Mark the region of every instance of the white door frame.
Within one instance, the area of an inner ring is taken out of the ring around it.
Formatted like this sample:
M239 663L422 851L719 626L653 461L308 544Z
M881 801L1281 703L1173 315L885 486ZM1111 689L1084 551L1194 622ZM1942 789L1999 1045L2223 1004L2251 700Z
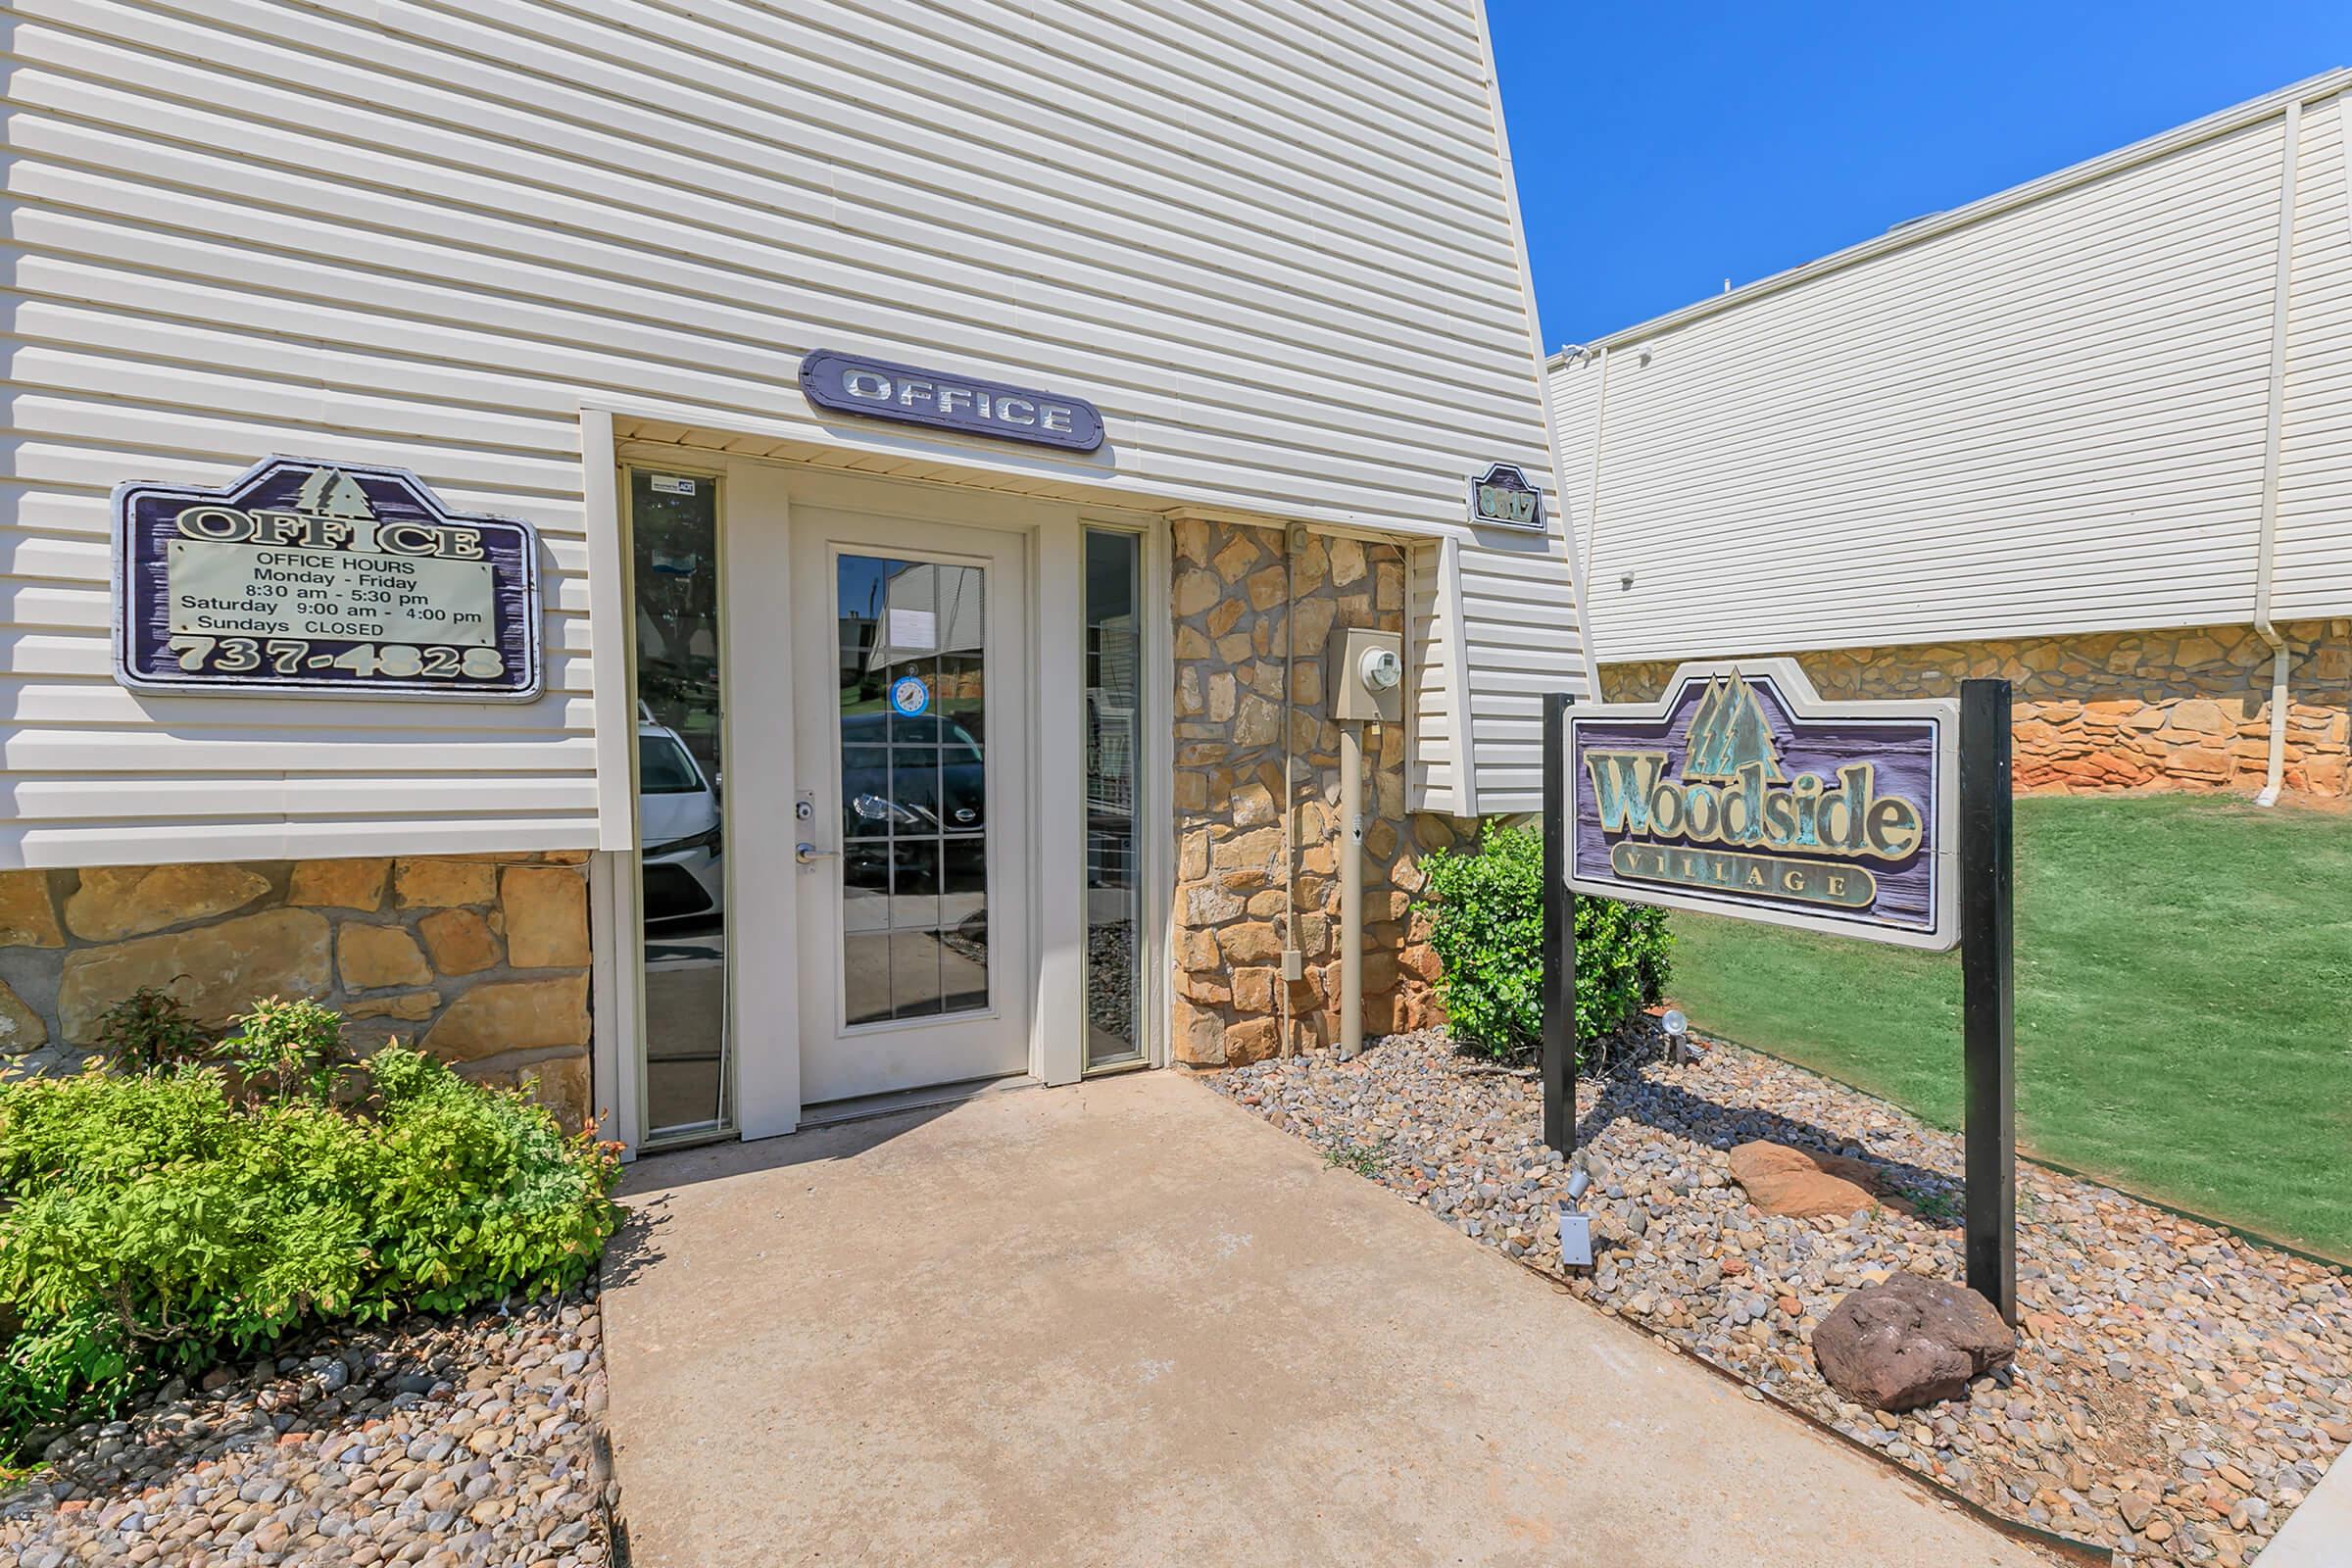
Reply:
M1144 537L1145 606L1167 603L1170 550L1164 517L937 483L857 475L787 460L749 459L665 443L597 442L612 470L648 466L720 478L719 532L728 565L722 584L722 698L726 771L740 779L772 778L788 803L797 777L791 708L789 601L792 512L800 504L1030 535L1030 741L1029 840L1036 893L1030 902L1031 1032L1029 1073L1047 1085L1077 1082L1084 1061L1084 899L1054 894L1083 888L1085 844L1083 723L1083 528L1126 528ZM599 1101L614 1117L609 1133L633 1151L643 1134L641 940L633 894L633 838L608 833L598 903L597 987ZM735 942L729 966L733 1108L739 1137L760 1138L795 1131L803 1113L796 963L752 961L746 942ZM1172 875L1173 706L1163 706L1143 725L1141 768L1152 794L1137 817L1143 853L1140 1012L1150 1065L1164 1065ZM797 825L786 810L727 813L728 923L758 922L792 956L800 948L792 879L735 874L739 866L791 864ZM605 625L629 624L626 531L617 518L591 528L591 552L616 589L596 605ZM1172 656L1164 616L1143 616L1148 695L1171 705ZM600 698L598 715L634 713L633 660L624 660L625 692ZM600 734L600 767L632 752ZM633 770L619 783L633 823Z
M1033 762L1031 533L972 528L929 517L817 507L804 502L794 509L793 654L797 705L792 714L802 762L792 808L812 804L815 814L795 832L826 852L814 865L788 868L800 898L799 994L803 1098L844 1099L1029 1071L1035 1044L1028 978L1037 859L1029 844ZM850 1025L844 1021L847 930L844 872L847 857L836 769L843 743L839 710L836 585L838 562L848 557L892 558L980 568L984 595L983 651L988 673L986 725L987 1005L974 1011ZM761 931L746 932L748 951L768 950ZM845 1071L870 1080L856 1088L838 1082ZM878 1066L883 1077L906 1075L914 1082L871 1082ZM982 1049L991 1065L972 1059L970 1048Z

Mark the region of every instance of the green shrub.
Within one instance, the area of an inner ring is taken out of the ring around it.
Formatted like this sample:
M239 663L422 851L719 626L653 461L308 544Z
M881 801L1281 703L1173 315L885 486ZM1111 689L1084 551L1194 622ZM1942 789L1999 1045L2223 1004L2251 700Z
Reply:
M198 1058L210 1048L209 1038L190 1016L181 1001L160 987L140 987L105 1009L98 1018L95 1041L101 1054L125 1071L145 1071Z
M383 1321L411 1309L451 1310L492 1298L561 1289L581 1280L615 1224L616 1160L589 1137L565 1137L548 1112L518 1093L484 1090L416 1052L388 1046L369 1063L377 1102L362 1112L308 1097L239 1102L220 1068L193 1065L132 1077L102 1072L0 1085L0 1312L23 1325L0 1367L0 1442L15 1445L29 1427L105 1414L140 1383L244 1353L310 1320ZM301 1038L316 1019L291 1021Z
M250 1011L230 1019L239 1029L219 1043L215 1054L231 1065L248 1096L268 1097L282 1105L302 1097L316 1103L330 1103L340 1083L353 1069L342 1057L342 1018L315 1000L270 998L254 1004Z
M1444 967L1438 986L1455 1042L1478 1047L1499 1057L1540 1046L1542 1015L1542 844L1540 831L1489 820L1475 852L1433 852L1420 862L1426 881L1423 899L1431 919L1431 944ZM1576 1023L1579 1042L1606 1037L1661 995L1669 973L1670 936L1662 909L1581 896L1576 902Z

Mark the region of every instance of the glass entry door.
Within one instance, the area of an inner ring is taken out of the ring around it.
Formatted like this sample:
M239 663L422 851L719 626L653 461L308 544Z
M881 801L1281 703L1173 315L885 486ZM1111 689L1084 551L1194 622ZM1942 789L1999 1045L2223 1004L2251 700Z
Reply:
M1021 537L904 519L798 508L794 513L795 861L786 873L798 879L803 1101L810 1103L1023 1072L1029 1063L1026 604Z

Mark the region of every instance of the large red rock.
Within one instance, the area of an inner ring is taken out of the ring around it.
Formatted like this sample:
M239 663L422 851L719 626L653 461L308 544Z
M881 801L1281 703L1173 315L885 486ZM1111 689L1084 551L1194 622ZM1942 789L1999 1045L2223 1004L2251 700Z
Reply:
M1986 1299L1966 1288L1913 1274L1896 1274L1881 1285L1866 1287L1847 1296L1813 1332L1812 1347L1822 1375L1831 1386L1857 1402L1886 1411L1901 1411L1964 1395L1971 1379L2011 1360L2017 1348L2013 1333Z
M1770 1213L1800 1217L1848 1214L1884 1201L1878 1195L1878 1176L1874 1169L1863 1161L1837 1155L1818 1153L1767 1141L1755 1141L1733 1148L1728 1156L1732 1174L1756 1207Z

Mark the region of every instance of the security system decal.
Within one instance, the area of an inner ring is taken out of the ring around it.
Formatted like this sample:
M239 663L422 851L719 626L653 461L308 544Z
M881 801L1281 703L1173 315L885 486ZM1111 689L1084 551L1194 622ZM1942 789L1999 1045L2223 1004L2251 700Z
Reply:
M890 689L890 702L894 710L902 716L914 717L926 712L930 705L930 689L921 678L911 675L904 675L895 680Z

